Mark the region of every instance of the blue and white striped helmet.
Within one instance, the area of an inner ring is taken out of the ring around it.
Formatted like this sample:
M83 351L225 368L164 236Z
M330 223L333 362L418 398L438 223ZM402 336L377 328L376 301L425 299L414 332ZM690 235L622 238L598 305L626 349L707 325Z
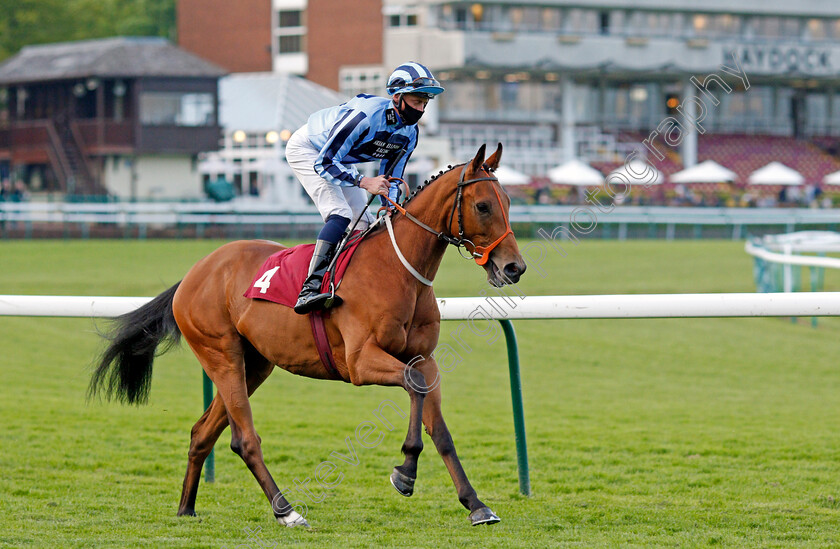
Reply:
M401 65L394 70L388 79L387 90L390 95L408 93L421 94L431 98L443 92L444 88L440 84L429 69L423 65L415 62L409 62Z

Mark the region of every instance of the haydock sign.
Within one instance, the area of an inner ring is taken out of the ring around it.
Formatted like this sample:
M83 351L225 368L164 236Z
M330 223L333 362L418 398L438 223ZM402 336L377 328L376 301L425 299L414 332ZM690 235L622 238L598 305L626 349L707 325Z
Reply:
M816 76L836 74L836 69L833 60L837 58L836 48L789 45L739 44L725 48L724 57L728 59L733 51L745 69L750 73L773 74L802 73Z

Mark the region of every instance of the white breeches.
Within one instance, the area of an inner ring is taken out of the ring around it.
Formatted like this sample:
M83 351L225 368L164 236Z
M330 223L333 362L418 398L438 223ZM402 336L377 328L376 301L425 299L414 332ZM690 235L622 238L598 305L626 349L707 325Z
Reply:
M368 195L366 191L358 187L343 187L330 183L317 174L314 168L319 152L308 138L307 126L305 124L293 134L286 146L286 158L288 163L308 194L312 199L324 220L335 214L350 219L352 223L361 213L366 212L357 225L356 230L364 230L374 221L373 216L366 210Z

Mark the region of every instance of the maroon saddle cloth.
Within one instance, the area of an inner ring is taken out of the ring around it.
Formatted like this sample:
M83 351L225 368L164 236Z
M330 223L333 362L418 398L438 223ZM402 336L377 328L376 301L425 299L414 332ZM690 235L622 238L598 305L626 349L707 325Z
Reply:
M248 298L263 299L284 305L291 308L295 305L301 288L307 276L308 268L314 249L314 244L305 244L283 250L270 256L258 271L244 296ZM322 364L335 380L344 380L337 369L326 333L324 318L329 315L329 311L313 311L309 316L311 328ZM354 237L341 253L334 267L335 277L328 273L324 278L322 285L322 292L329 292L330 278L340 282L362 238L354 238L358 234L354 232Z
M314 244L304 244L286 249L271 255L257 272L244 297L268 300L289 307L294 307L303 284L307 276L308 269L314 249ZM344 274L361 239L353 241L342 251L334 268L336 281L340 281ZM331 275L326 275L323 280L322 291L328 292Z

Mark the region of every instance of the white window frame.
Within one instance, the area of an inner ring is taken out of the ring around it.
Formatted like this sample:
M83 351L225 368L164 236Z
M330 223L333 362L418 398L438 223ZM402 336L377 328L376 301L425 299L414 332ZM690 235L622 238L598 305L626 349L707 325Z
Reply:
M367 66L347 66L339 68L339 90L343 95L351 97L361 93L373 95L383 96L386 92L385 88L387 75L383 66L365 65Z

